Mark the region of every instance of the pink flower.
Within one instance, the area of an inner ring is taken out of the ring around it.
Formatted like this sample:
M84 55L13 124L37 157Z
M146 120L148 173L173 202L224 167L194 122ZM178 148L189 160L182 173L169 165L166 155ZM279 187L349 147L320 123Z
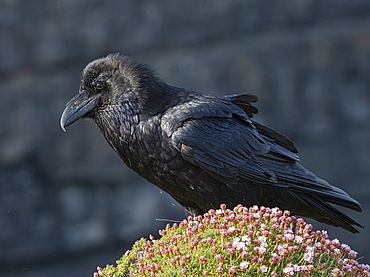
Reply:
M335 270L334 268L332 272L334 276L338 276L342 274L343 275L340 269L339 268L335 268Z
M247 250L246 246L244 242L241 242L239 238L234 238L232 242L232 247L239 251L243 250Z
M263 265L261 266L260 267L261 272L262 272L266 273L268 270L267 266Z
M267 249L266 248L261 246L262 247L255 247L257 251L260 255L265 255L267 253Z
M341 244L341 251L345 253L349 253L351 249L347 244Z
M332 245L336 247L340 247L340 241L339 240L335 238L335 240L334 238L331 242Z
M303 242L303 238L300 236L296 236L295 238L295 242L298 244L302 244Z
M220 209L218 209L217 211L216 209L216 213L215 211L216 215L218 215L220 216L224 214L224 211Z
M355 259L358 253L356 251L352 250L350 250L348 254L348 257L351 259Z
M231 234L235 233L236 229L235 227L231 227L227 230L228 234Z
M246 243L244 244L246 245L250 245L251 239L250 241L250 237L246 235L245 234L242 238L242 242Z
M260 218L260 214L258 213L253 213L253 217L257 219L259 219Z
M216 273L220 274L225 271L224 270L221 266L220 266L218 267L217 267L215 271Z
M341 251L337 248L335 248L333 252L334 252L334 256L339 257L341 255Z
M307 270L309 271L313 271L314 270L314 266L312 265L307 265Z
M288 266L284 268L283 271L284 274L287 275L291 276L294 275L294 270L292 266Z
M249 255L249 253L245 251L242 251L241 255L242 259L246 259Z
M235 274L236 272L236 266L234 266L230 267L230 269L228 271L229 274Z
M215 258L217 261L221 261L224 260L224 256L221 254L217 254L215 257Z
M298 265L294 264L293 263L293 268L294 272L300 272L300 267Z
M264 236L259 236L258 239L257 239L261 246L262 247L267 247L268 245L266 242L266 237Z
M229 248L225 251L230 255L231 255L235 253L235 250L233 248Z
M310 262L308 263L312 263L314 255L314 251L312 247L308 246L306 247L306 251L303 257L304 260Z
M278 254L274 253L271 253L271 257L270 260L271 262L275 262L279 259L276 258L278 258Z
M243 270L247 269L249 265L249 263L245 261L244 261L240 263L240 269Z

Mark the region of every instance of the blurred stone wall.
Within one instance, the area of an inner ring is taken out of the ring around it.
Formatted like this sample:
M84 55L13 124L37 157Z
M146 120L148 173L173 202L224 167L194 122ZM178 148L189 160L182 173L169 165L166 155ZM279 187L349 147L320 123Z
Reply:
M78 92L80 72L88 62L112 52L120 52L151 65L166 82L206 93L219 95L249 92L259 96L257 120L287 134L297 144L303 165L330 182L344 189L363 204L364 213L347 212L366 227L357 235L313 222L316 228L329 230L330 237L349 244L364 257L363 262L370 263L369 241L370 237L370 184L370 2L366 0L286 0L280 1L210 0L206 1L142 0L119 1L73 0L66 1L46 0L1 0L0 5L0 206L0 265L5 276L90 276L97 266L112 263L139 237L157 233L166 223L155 219L181 219L184 215L182 208L167 195L128 170L107 144L92 122L78 122L63 133L59 126L60 116L66 102Z

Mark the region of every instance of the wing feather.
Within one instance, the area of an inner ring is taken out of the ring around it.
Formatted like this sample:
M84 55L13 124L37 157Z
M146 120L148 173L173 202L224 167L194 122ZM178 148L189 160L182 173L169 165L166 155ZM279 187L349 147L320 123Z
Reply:
M162 118L162 128L170 139L173 145L182 155L184 159L200 167L206 172L235 191L243 191L241 186L246 183L272 187L288 189L292 192L312 195L326 201L361 211L360 204L345 192L338 188L317 177L298 163L299 159L295 146L287 137L270 128L254 122L250 119L243 109L229 101L234 100L240 105L242 98L233 96L228 99L225 97L221 99L207 96L206 99L187 102L173 110Z

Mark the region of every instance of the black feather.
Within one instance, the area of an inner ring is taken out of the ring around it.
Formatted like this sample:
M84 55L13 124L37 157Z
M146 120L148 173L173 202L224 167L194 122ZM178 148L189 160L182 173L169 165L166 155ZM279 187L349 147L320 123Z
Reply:
M140 175L167 192L187 210L195 212L204 212L211 208L217 208L222 202L231 207L241 203L247 206L261 205L290 210L294 215L310 217L318 221L341 227L354 233L359 232L353 227L362 226L329 204L330 203L361 211L361 205L342 190L317 177L299 164L298 151L290 139L276 131L252 120L253 115L259 111L251 104L257 101L257 96L248 94L233 95L220 97L207 95L168 85L158 78L148 66L136 62L127 57L116 54L91 62L83 71L80 91L84 97L75 97L73 101L68 103L61 120L62 128L72 124L71 120L77 120L79 116L92 119L101 131L108 142L128 166ZM104 80L104 89L98 90L92 84ZM87 95L95 101L85 99ZM83 109L79 109L79 105L85 105Z

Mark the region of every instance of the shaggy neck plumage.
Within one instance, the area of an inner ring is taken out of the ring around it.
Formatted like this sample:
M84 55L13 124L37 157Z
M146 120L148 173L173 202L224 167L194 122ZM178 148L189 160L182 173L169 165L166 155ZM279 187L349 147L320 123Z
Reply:
M115 151L124 145L126 145L132 141L132 134L135 134L135 129L139 121L139 111L137 103L128 101L120 101L117 105L113 105L109 106L103 110L97 111L98 115L94 120L95 123L110 145Z

